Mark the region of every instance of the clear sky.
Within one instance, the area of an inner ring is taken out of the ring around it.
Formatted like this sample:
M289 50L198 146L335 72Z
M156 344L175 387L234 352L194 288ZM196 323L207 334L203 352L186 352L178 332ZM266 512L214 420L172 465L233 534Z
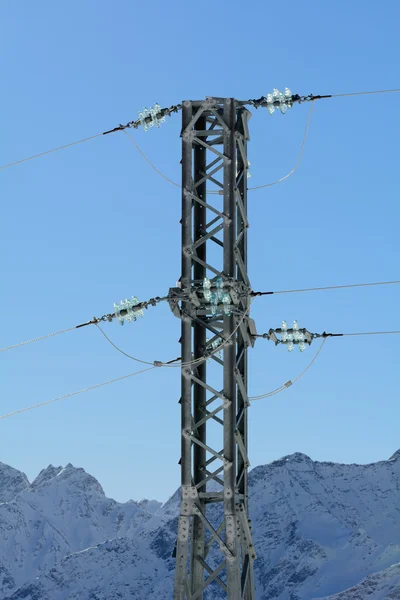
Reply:
M325 94L400 87L398 29L400 6L396 0L379 3L359 1L266 3L262 1L197 3L179 0L146 4L125 0L72 0L68 2L3 0L0 6L0 55L2 76L0 165L91 135L136 118L139 110L158 101L162 106L211 95L253 98L286 86L298 94ZM180 192L152 171L122 133L116 133L0 172L1 234L0 347L66 328L113 310L113 302L134 294L142 299L165 294L180 275ZM398 279L399 157L400 94L323 100L315 105L302 162L295 174L282 184L249 195L249 270L253 289L273 290ZM180 422L180 369L159 370L0 422L0 460L22 470L31 478L50 463L80 465L99 479L107 494L119 500L148 497L164 500L179 486ZM250 456L253 467L299 450L318 460L367 463L387 458L399 447L399 336L329 339L313 368L290 389L268 400L253 403L250 413ZM0 354L0 398L1 414L135 371L138 365L116 352L93 326ZM260 332L294 319L313 331L366 331L399 329L400 286L383 287L266 297L255 301L253 314ZM284 176L296 162L310 106L298 105L285 115L253 110L249 151L253 186ZM165 305L149 309L142 321L121 328L118 323L106 324L105 331L128 352L152 361L179 357L180 324ZM301 355L260 340L250 355L250 395L270 391L301 372L315 353L317 343ZM158 130L133 132L136 141L162 171L180 181L180 115L174 115Z

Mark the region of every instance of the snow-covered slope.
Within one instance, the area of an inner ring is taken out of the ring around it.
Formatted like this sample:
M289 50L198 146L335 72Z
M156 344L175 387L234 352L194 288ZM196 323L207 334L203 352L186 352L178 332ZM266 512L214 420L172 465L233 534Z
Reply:
M400 564L396 564L389 568L376 574L369 576L358 585L337 594L317 600L369 600L373 598L373 600L400 600Z
M334 600L362 600L400 599L400 541L400 511L398 502L400 485L400 451L388 460L369 465L344 465L314 462L307 456L297 453L253 470L249 478L252 527L258 557L255 564L257 600L309 600L320 598ZM166 600L171 598L174 562L171 557L176 537L179 496L178 491L162 508L156 501L120 504L106 498L99 483L84 471L68 465L65 469L49 467L27 488L18 485L13 500L0 505L0 597L12 600L104 600L109 599ZM210 506L209 519L214 521L218 506ZM209 598L219 598L217 589Z
M136 530L139 525L143 526L152 516L133 502L122 504L106 498L100 484L83 470L68 465L64 468L51 466L41 472L31 485L21 491L22 485L16 485L16 493L11 501L0 504L0 599L25 581L37 576L40 572L51 568L67 554L84 549L117 536L129 534L130 530Z
M11 467L0 462L0 503L11 500L20 492L28 488L29 486L29 481L25 474Z
M119 538L104 543L79 553L72 554L63 559L58 568L54 568L47 572L36 580L21 587L11 596L12 600L86 600L149 599L167 600L171 598L172 580L172 570L168 571L166 564L158 559L147 549L127 538Z
M251 509L255 543L259 556L255 564L258 583L258 597L263 599L302 600L331 595L357 584L368 575L386 568L400 561L400 514L398 508L398 499L400 479L400 459L367 465L344 465L314 462L304 454L294 454L266 466L254 469L251 474Z

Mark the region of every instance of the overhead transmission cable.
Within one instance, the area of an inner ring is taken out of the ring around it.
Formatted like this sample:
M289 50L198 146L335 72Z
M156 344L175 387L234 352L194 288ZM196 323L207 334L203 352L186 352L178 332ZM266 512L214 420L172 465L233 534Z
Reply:
M33 343L52 337L71 331L77 328L78 327L75 326L55 332L46 335L22 342L6 347L0 349L0 353L26 345Z
M276 291L250 292L250 295L256 297L277 294L299 293L306 292L317 291L321 291L341 289L347 289L361 287L368 287L386 285L391 285L400 284L400 280L395 280L393 281L384 281L368 283L363 283L340 285L308 288L300 289L282 290Z
M129 311L126 309L121 309L118 314L114 313L108 313L99 318L95 317L91 320L72 327L31 339L20 342L6 347L0 348L0 353L14 349L52 337L71 331L92 325L96 325L101 322L111 322L116 318L127 315ZM147 301L137 302L133 305L136 312L141 312L151 306L156 306L158 303L169 300L169 296L161 297L158 296Z
M149 111L146 109L140 113L138 120L131 121L124 125L121 124L113 129L96 134L49 150L0 166L0 171L26 162L63 149L89 141L93 139L114 133L118 131L123 131L128 128L132 128L137 129L141 126L147 130L150 126L157 125L164 120L166 116L171 116L172 113L177 113L181 108L180 104L171 106L171 107L162 109L157 103L154 108Z
M237 325L229 337L220 344L217 348L212 350L204 357L188 362L176 364L172 364L182 359L180 357L167 362L155 361L152 363L138 359L129 355L116 346L101 329L98 325L98 322L90 322L86 324L96 324L98 328L107 340L111 343L113 347L126 356L138 362L149 365L148 367L139 371L92 386L61 396L30 406L0 416L0 420L50 404L95 389L123 380L160 367L178 367L187 366L195 364L200 364L208 359L226 345L235 334L243 321L250 310L250 305L242 316Z
M24 158L2 166L0 166L0 170L4 170L13 166L15 166L29 161L58 151L64 149L86 142L105 135L102 133L98 133L98 134L75 141L49 150Z
M362 283L309 288L288 290L270 291L259 292L251 291L250 294L253 298L268 295L306 292L315 291L321 291L375 286L400 284L400 280L384 281L368 283ZM115 314L110 313L102 316L101 318L94 318L90 321L38 337L0 348L0 353L4 352L37 342L78 329L91 325L97 325L101 322L110 322L115 318ZM161 297L157 297L144 302L139 303L135 308L138 310L152 306L162 301L167 301L169 296ZM99 328L105 337L107 335ZM149 362L143 361L147 364L154 364ZM378 331L373 334L379 334ZM123 353L125 352L118 349Z
M371 95L389 93L398 93L400 92L400 88L396 88L398 89L388 89L372 91L365 91L349 93L333 94L327 96L327 98L331 98L348 97L366 95Z
M309 370L316 360L322 350L322 349L327 339L328 338L324 338L318 350L313 358L306 368L296 377L292 380L288 380L288 381L278 388L269 392L256 396L249 396L249 400L252 401L264 399L275 395L281 392L290 387L296 382Z
M173 185L181 189L181 185L177 183L170 179L157 168L145 154L140 148L131 135L125 130L123 132L129 139L136 149L141 155L148 164L163 178L168 182Z
M275 181L254 187L249 187L247 191L251 191L273 186L282 182L289 178L297 169L300 164L304 150L311 117L314 104L311 103L308 117L299 154L295 165L286 175ZM176 187L182 189L181 185L172 180L159 170L140 148L131 135L125 130L124 131L136 149L151 167L163 178L168 182ZM222 192L218 190L209 190L207 194L221 195Z
M184 363L174 364L182 359L180 357L169 361L161 361L155 360L150 362L130 355L117 346L101 328L99 322L110 322L117 318L122 322L127 318L132 318L132 315L141 313L143 308L156 305L161 302L170 299L167 295L166 297L156 297L144 302L138 302L136 297L134 301L126 301L120 305L115 305L117 312L106 314L99 318L95 317L89 321L76 326L29 340L0 349L0 353L32 343L70 331L92 325L96 325L105 338L117 351L129 358L139 363L156 367L162 367L169 368L196 365L201 364L217 353L228 344L230 340L235 334L250 311L251 305L254 299L251 299L248 307L241 316L235 328L228 338L222 340L218 347L209 350L205 356Z
M326 334L326 337L339 337L356 336L360 336L381 335L395 335L400 334L400 330L396 330L392 331L387 331L365 332L346 333L330 334Z
M311 119L314 104L312 101L310 108L301 146L299 154L296 162L294 166L291 171L289 171L286 175L275 181L261 185L253 187L249 187L247 191L252 191L265 188L267 187L271 187L284 181L287 179L296 171L300 164L303 154L307 137L309 127Z
M166 366L170 363L147 363L151 365L147 368L104 382L42 402L37 404L22 408L12 412L0 415L0 420L7 418L48 405L80 394L112 384L155 369L162 366ZM368 332L341 334L329 334L323 340L320 347L310 363L297 377L292 380L288 380L285 384L276 389L261 395L248 397L250 401L261 400L273 396L290 387L304 375L309 370L316 360L320 353L326 341L327 337L340 336L370 335L391 334L400 334L400 331L390 331L388 332ZM176 358L173 362L180 360ZM220 345L217 349L218 351L221 347Z
M307 366L298 376L291 380L286 381L283 385L269 392L260 395L254 396L249 396L249 400L252 401L259 400L271 397L281 392L290 387L295 383L309 370L316 360L321 352L325 343L328 338L333 337L360 336L379 335L383 335L400 334L400 331L388 331L384 332L362 332L350 333L328 334L321 334L319 337L323 338L320 346L310 363Z
M280 328L270 328L268 332L261 334L254 334L253 338L262 338L273 342L277 346L281 344L286 346L289 352L293 351L295 346L298 346L300 352L304 352L307 346L311 346L314 339L320 338L325 339L330 338L358 336L383 335L396 335L400 334L400 330L384 331L362 332L327 333L325 330L323 333L314 333L305 328L300 328L299 323L295 320L292 327L288 327L287 323L284 319Z
M231 339L236 333L250 311L252 299L249 306L242 315L233 331L226 339L222 339L221 343L214 348L208 350L206 355L186 362L180 362L177 364L173 364L181 361L181 357L167 362L157 361L146 361L133 356L127 353L114 343L106 333L102 329L96 322L97 327L108 342L119 352L128 358L142 364L168 368L179 368L188 366L199 365L207 361L211 357L218 353L229 343Z
M168 365L182 359L179 357L169 361L165 363L157 360L153 361L143 360L132 355L127 353L114 343L106 333L102 329L98 323L96 323L96 328L100 331L107 341L112 346L122 354L128 358L144 365L152 365L155 367L162 367Z
M124 380L157 368L154 364L153 366L110 380L69 393L49 400L14 411L6 414L0 415L0 420L4 419L29 411L66 399L86 392L106 386L116 382Z
M63 149L89 141L93 139L119 131L123 131L128 128L136 128L150 123L154 121L152 114L150 109L145 116L136 120L131 121L124 125L120 125L110 130L77 140L65 145L59 146L43 152L0 166L0 171L9 168ZM308 101L313 102L317 100L366 95L390 93L396 93L400 92L400 88L393 89L347 93L340 94L320 95L296 96L296 102L302 103ZM178 113L181 109L181 104L174 105L169 108L160 109L154 116L158 118L159 121L166 116L171 116L172 113ZM251 105L257 108L261 106L266 106L265 96L259 99L249 100L240 102L243 106L247 105Z

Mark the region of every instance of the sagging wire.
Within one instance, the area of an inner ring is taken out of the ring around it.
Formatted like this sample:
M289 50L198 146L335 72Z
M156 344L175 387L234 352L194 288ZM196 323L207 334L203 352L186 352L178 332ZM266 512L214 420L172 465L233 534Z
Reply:
M119 352L128 358L142 364L168 368L179 368L192 366L196 365L197 366L209 360L213 356L222 350L227 345L238 330L250 311L252 301L250 301L249 307L243 313L231 334L216 347L211 349L202 357L200 357L191 361L183 362L179 362L179 364L173 364L181 360L181 357L168 362L158 361L146 361L133 356L123 350L113 342L107 334L102 330L97 323L97 327L108 342ZM183 312L186 316L190 316Z
M155 115L148 111L148 115L138 119L129 122L124 125L121 124L114 128L58 147L0 166L0 170L6 169L66 148L83 143L87 141L113 133L131 128L137 129L145 124L153 123L164 118L180 111L182 107L181 103L168 108L160 109ZM400 89L392 89L346 93L339 94L317 95L310 94L305 96L293 95L291 99L291 103L313 102L317 100L376 94L393 93L400 93ZM237 102L243 106L249 105L256 108L263 107L268 107L268 96L263 96L258 99L253 99ZM282 181L289 176L288 174ZM274 185L274 183L265 185ZM276 183L280 183L280 179Z
M324 338L318 350L313 358L306 368L296 377L292 380L289 380L284 384L278 388L267 393L256 396L249 396L249 400L252 401L268 398L277 394L292 386L296 382L309 370L316 360L322 350L322 349L327 339L328 338Z
M271 187L280 183L281 183L287 179L296 171L300 164L303 155L310 123L314 104L311 103L307 121L299 154L296 162L293 168L284 176L279 179L272 182L257 186L248 188L248 191L252 191L269 187Z
M294 166L286 175L275 181L258 186L248 188L248 191L252 191L276 185L286 180L296 171L300 164L303 154L307 137L309 127L313 108L313 104L312 102L310 109L305 129L301 146L297 160ZM125 129L124 132L128 137L135 148L156 173L172 185L181 189L183 189L181 185L172 180L159 170L140 148L130 134ZM219 190L210 190L206 192L209 195L220 195L223 193Z

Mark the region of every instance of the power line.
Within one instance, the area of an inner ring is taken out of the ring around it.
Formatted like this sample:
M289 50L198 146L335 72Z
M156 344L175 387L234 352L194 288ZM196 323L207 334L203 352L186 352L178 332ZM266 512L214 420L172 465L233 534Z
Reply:
M370 95L388 93L398 93L400 92L400 88L396 88L398 89L391 89L372 91L367 91L348 93L337 94L329 95L328 98L348 97L364 95Z
M76 326L66 329L55 332L39 337L29 340L25 341L6 347L0 349L0 353L13 349L36 342L52 337L77 329L77 326Z
M144 153L137 144L131 135L125 130L123 132L129 139L136 149L141 155L148 164L163 178L168 182L173 185L181 189L181 185L177 183L170 179L158 169Z
M400 334L400 331L388 331L384 332L359 332L353 333L331 334L322 334L318 336L323 338L322 342L318 350L313 358L306 368L295 378L286 382L282 386L271 391L260 395L254 396L249 396L249 400L252 401L259 400L271 397L281 392L290 387L296 382L309 370L316 360L320 353L328 337L336 337L357 336L380 335Z
M169 108L162 109L159 107L157 114L152 114L148 113L148 115L133 121L131 121L124 125L120 125L110 130L99 133L92 136L81 139L62 146L51 149L2 166L0 166L0 170L4 170L10 167L15 166L40 157L78 144L119 131L122 131L128 128L133 128L135 129L148 123L158 122L166 116L171 116L171 114L177 112L181 109L181 104L177 105L174 105Z
M158 296L146 301L134 303L130 301L132 305L128 308L118 308L118 315L115 313L111 313L105 314L99 318L95 317L91 320L81 324L65 329L38 337L5 347L0 349L0 353L49 338L77 329L81 329L90 325L96 325L100 322L111 322L117 318L124 320L130 313L131 317L135 313L139 313L144 309L148 309L149 306L155 306L161 302L169 300L169 296L161 297Z
M96 325L106 339L120 352L135 361L145 364L154 365L154 362L144 361L129 355L115 345L112 341L97 324L102 321L111 321L116 317L115 313L110 313L98 318L95 317L90 321L74 326L15 344L0 348L1 353L50 338L65 333L91 325ZM266 295L294 293L331 290L340 289L348 289L350 288L400 284L400 280L388 281L331 286L286 290L263 292L249 292L253 298ZM168 296L160 298L160 297L153 298L148 301L142 302L136 305L136 310L140 310L149 306L154 305L162 301L168 300ZM376 335L388 333L399 333L398 332L379 332L347 334L342 335ZM205 359L199 359L189 364L195 364ZM124 315L126 311L122 310L120 314ZM217 349L211 353L212 354L217 354ZM238 327L242 324L240 320ZM220 350L222 345L217 348ZM170 363L161 363L167 365Z
M202 363L206 361L211 355L215 354L222 348L229 343L230 339L236 332L250 310L250 306L245 312L232 333L221 345L209 352L206 357L185 363L181 363L177 365L172 364L182 359L180 357L167 362L155 361L152 363L138 359L127 354L111 341L111 340L100 327L97 322L93 323L90 322L86 324L96 324L103 335L112 346L127 357L144 364L151 365L146 368L139 371L92 386L61 396L27 407L0 416L0 420L50 404L65 399L123 380L160 367L179 367Z
M300 164L305 146L306 141L309 127L311 119L314 103L311 103L307 121L301 146L299 154L296 162L294 167L286 175L279 179L273 182L253 187L248 188L248 191L252 191L269 187L273 186L282 182L289 178L297 169Z
M294 322L292 328L288 328L286 321L283 320L282 327L274 329L270 328L268 333L260 334L255 334L253 338L259 338L266 339L273 342L276 345L283 344L287 346L289 351L293 350L295 345L299 345L299 349L304 352L306 345L310 345L314 339L321 338L326 339L336 337L365 336L376 335L395 335L400 334L400 330L365 332L339 333L328 333L324 331L323 333L313 333L304 328L300 328L296 320Z
M236 333L250 311L251 305L254 299L251 300L248 308L242 315L232 333L215 348L211 349L202 357L186 362L175 364L173 364L181 360L181 358L174 359L166 362L158 361L146 361L133 356L127 353L114 343L106 333L102 329L96 322L97 327L108 342L119 352L128 358L142 364L170 368L181 368L184 366L188 366L199 365L207 361L212 356L219 353L229 342ZM188 314L183 311L183 314L187 315Z
M144 364L152 365L145 369L91 386L33 405L8 413L0 415L0 420L7 418L51 404L107 385L153 370L159 367L169 365L173 362L181 360L178 358L166 363L158 363L158 361L151 362ZM357 333L329 334L324 338L320 347L312 360L302 373L292 380L288 380L285 384L270 392L256 396L250 396L248 400L252 401L259 400L273 396L290 387L304 375L314 363L319 355L328 337L358 336L369 335L400 334L400 331L389 331L387 332L365 332ZM128 355L114 344L104 333L99 327L100 330L115 348L130 358L139 362L145 362ZM215 350L217 351L221 349L222 344Z
M346 93L335 94L315 95L311 94L304 96L294 95L291 99L291 103L295 102L299 103L308 102L313 102L317 100L325 99L329 99L341 97L346 97L366 95L370 95L388 93L396 93L400 92L400 88L395 89L390 89L370 91L365 91ZM260 97L262 98L252 100L242 101L240 105L250 105L256 108L263 107L267 107L269 103L269 98L264 96ZM275 102L275 107L278 108L279 104Z
M223 347L227 345L232 337L237 331L249 312L251 303L255 299L252 299L248 308L243 314L239 320L232 334L215 349L210 350L204 358L199 358L186 363L175 364L180 358L164 362L160 361L146 361L130 355L117 346L101 328L99 322L111 322L117 317L117 313L108 313L99 318L95 317L91 320L73 327L48 334L5 347L0 349L0 353L65 333L73 330L78 329L95 324L107 341L119 352L129 358L139 363L158 367L162 366L167 368L197 365L201 364L220 351ZM150 306L154 306L163 301L169 300L169 296L161 297L158 296L147 301L140 302L130 308L131 311L138 312L144 308L146 309ZM118 315L123 320L129 313L129 309L119 308Z
M289 380L284 384L278 388L272 391L256 396L250 396L249 399L250 401L259 400L270 397L279 393L290 387L297 381L309 370L316 360L322 350L327 338L324 338L318 350L313 358L306 368L295 378L293 380Z
M297 169L301 161L305 146L312 113L314 104L311 103L307 121L299 154L294 167L284 176L279 179L269 183L254 187L248 188L248 191L252 191L273 186L282 182L289 178ZM129 138L136 149L151 167L163 178L168 182L178 188L182 189L181 185L172 180L159 170L140 148L129 133L125 129L124 132ZM222 195L222 190L208 190L207 194Z
M158 367L154 366L145 369L104 382L73 392L33 405L14 411L10 413L4 414L0 416L0 420L14 416L47 405L93 390L135 376L154 369Z
M330 286L299 289L286 290L274 291L254 292L250 292L250 295L254 297L264 296L266 295L296 293L315 291L320 291L340 289L344 289L362 287L376 286L385 285L391 285L400 284L400 280L396 280L392 281L386 281L367 283L363 283L343 285Z
M330 334L326 334L326 337L339 337L356 336L360 336L381 335L393 335L400 334L400 330L390 331L368 332L364 332L348 333Z
M110 338L96 322L97 328L108 342L119 352L123 355L130 359L134 361L146 365L161 366L164 364L160 361L151 361L153 362L143 360L133 356L127 353L114 343ZM167 364L169 364L176 361L171 361ZM180 359L174 359L179 361Z
M4 170L13 166L15 166L46 155L56 152L60 150L80 144L94 139L100 137L104 135L103 133L98 133L98 134L75 141L68 144L51 149L25 158L2 166L0 166L0 170Z
M136 129L142 125L143 119L139 119L131 121L124 125L121 124L113 129L84 138L72 142L16 161L0 166L0 170L6 169L66 148L83 143L102 136L132 128ZM301 96L297 95L293 96L293 101L300 103L308 101L312 103L317 100L366 95L390 93L396 93L400 92L400 87L398 89L367 91L337 94L317 95L310 94L307 96ZM260 99L241 101L242 106L249 105L254 106L255 108L267 106L267 99L263 95ZM171 116L172 113L177 113L183 107L179 104L174 105L169 108L160 109L160 112L156 116L158 117ZM256 189L276 184L274 183L262 185L252 189ZM151 116L144 118L145 122L151 122ZM279 183L292 174L291 173L276 182ZM180 185L172 182L175 185Z

